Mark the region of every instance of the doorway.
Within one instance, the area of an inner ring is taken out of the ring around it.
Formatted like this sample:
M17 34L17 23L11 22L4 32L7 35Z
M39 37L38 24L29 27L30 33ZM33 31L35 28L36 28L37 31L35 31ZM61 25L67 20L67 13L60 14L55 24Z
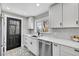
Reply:
M19 19L8 17L7 18L7 42L6 40L7 44L7 50L8 50L22 46L21 45L21 20Z

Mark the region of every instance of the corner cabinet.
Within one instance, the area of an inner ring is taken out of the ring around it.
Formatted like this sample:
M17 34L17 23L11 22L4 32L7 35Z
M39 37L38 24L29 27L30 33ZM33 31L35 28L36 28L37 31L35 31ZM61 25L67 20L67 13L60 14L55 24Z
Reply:
M59 4L55 4L51 6L50 5L49 14L49 20L50 28L62 28L66 27L64 28L69 27L79 27L79 16L78 18L79 14L78 16L79 12L79 4L77 3L59 3L61 4L57 3Z
M28 20L28 29L34 29L34 17L29 17Z
M62 29L62 4L56 4L52 6L51 6L49 10L49 27L52 28L60 28L61 27Z

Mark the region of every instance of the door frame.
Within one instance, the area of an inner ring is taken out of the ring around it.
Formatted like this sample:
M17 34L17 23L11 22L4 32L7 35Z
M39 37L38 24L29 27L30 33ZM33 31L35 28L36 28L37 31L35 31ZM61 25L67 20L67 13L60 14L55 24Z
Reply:
M6 50L7 52L6 48L7 42L6 43L7 37L7 17L9 17L19 19L21 20L21 47L23 47L23 43L22 45L23 39L23 19L27 19L25 17L18 15L10 13L3 12L2 15L2 46L3 44L2 49L2 56L6 56ZM4 50L3 52L3 48L4 46Z
M21 19L15 18L14 17L6 17L7 20L7 32L6 32L6 50L7 50L7 39L8 39L8 18L12 20L15 20L20 22L20 36L23 36L21 35ZM22 38L20 37L20 44L21 44L21 40ZM21 46L21 45L20 45Z

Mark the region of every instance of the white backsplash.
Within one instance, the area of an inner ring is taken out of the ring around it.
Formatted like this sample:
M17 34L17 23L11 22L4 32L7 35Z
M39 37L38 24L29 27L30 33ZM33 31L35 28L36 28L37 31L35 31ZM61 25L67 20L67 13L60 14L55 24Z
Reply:
M43 34L43 35L57 37L55 38L67 39L71 39L69 38L73 35L79 35L79 28L61 28L57 29L51 29L51 33L49 33L45 34L47 33Z

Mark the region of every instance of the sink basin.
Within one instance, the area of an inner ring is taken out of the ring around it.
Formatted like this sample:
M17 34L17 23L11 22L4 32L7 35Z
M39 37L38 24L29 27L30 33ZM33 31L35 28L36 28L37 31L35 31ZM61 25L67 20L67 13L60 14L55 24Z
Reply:
M35 35L31 36L34 37L38 37Z

